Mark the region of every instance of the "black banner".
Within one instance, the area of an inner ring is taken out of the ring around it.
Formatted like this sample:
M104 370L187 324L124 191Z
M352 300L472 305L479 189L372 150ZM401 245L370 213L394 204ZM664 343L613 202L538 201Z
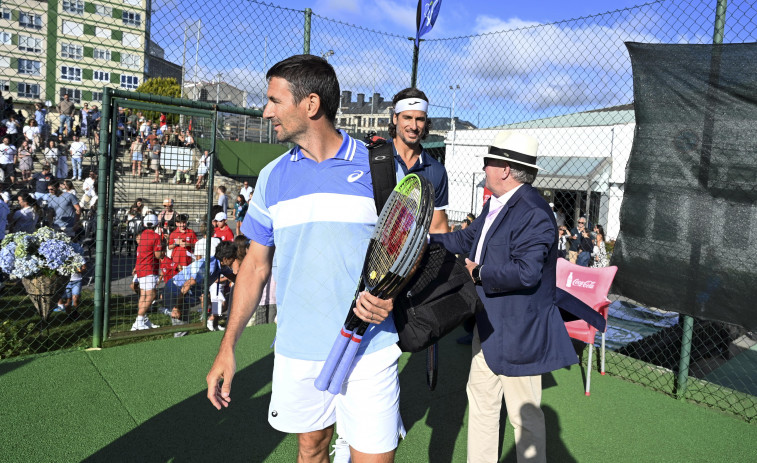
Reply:
M757 150L757 44L681 45L627 43L633 70L636 123L634 142L626 173L626 181L620 219L620 232L612 258L612 265L620 266L614 284L615 292L648 305L697 317L737 324L751 330L757 328Z

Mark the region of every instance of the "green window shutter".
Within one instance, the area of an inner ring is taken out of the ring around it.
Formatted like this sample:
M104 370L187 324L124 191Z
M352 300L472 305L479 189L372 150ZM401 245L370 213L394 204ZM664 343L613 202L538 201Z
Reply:
M82 70L82 78L85 80L92 80L93 76L93 70L91 69L86 69L86 68Z
M95 25L93 24L84 24L83 27L83 31L84 35L88 35L93 36L95 35Z
M12 34L11 37L11 41L12 45L18 46L18 43L19 39L17 34Z
M112 11L112 17L116 19L122 19L122 11L121 9L113 8Z
M13 92L17 92L18 90L18 82L11 81L9 85L10 91Z
M86 2L84 6L84 11L87 13L94 13L96 12L96 8L94 3L90 2Z
M116 40L121 41L122 39L123 32L120 30L112 30L112 39Z
M85 46L83 50L83 57L92 58L93 58L93 47L87 47Z
M113 84L120 84L120 74L112 72L111 71L110 78L110 82Z
M85 91L82 91L82 101L91 101L92 99L92 91L87 90L83 90Z
M18 58L14 57L11 57L10 60L10 67L13 69L18 69Z
M111 61L117 62L120 63L120 59L121 57L120 52L116 51L112 51L111 54Z
M11 21L15 22L19 20L20 16L20 11L18 10L12 10L11 13Z

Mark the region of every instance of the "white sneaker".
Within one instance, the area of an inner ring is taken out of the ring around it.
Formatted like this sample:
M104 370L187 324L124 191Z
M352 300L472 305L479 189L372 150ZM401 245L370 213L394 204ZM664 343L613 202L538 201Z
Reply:
M333 449L330 455L334 455L333 463L351 463L350 447L348 442L342 438L338 437L333 445Z
M214 320L208 319L206 325L209 331L216 331L216 329L213 325Z
M139 321L135 321L135 322L132 326L131 331L144 330L150 329L153 328L158 328L161 326L153 324L145 317L145 319L140 323Z

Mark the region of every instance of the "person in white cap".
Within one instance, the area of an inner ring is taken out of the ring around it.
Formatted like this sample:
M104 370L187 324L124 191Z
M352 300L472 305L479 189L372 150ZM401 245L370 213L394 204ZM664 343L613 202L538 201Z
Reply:
M159 278L159 267L163 252L162 242L159 234L154 231L158 223L158 219L155 214L151 213L144 217L143 224L145 228L140 234L137 247L136 263L134 271L139 283L140 293L138 304L138 313L136 320L131 329L133 331L155 328L160 326L152 324L148 318L147 313L157 295L157 286Z
M448 178L446 168L422 147L421 142L428 134L431 128L431 120L427 117L428 109L428 99L425 93L415 88L406 88L396 94L393 98L393 114L388 129L392 142L395 161L395 169L398 181L411 172L422 176L430 181L434 187L434 213L430 227L430 233L444 233L449 231L448 220L446 212L449 203L448 198Z
M556 304L557 224L549 205L532 185L537 175L537 139L519 132L503 131L498 133L484 157L485 185L493 194L477 219L465 229L448 234L432 234L430 241L442 243L449 251L468 255L466 262L485 309L476 315L477 322L472 343L472 358L467 390L469 401L468 462L491 462L499 459L499 430L501 402L504 397L509 420L513 426L518 462L546 462L546 436L544 415L540 407L542 390L541 375L577 363L577 357Z
M223 241L234 241L234 235L232 230L227 224L227 217L226 213L222 212L218 212L214 217L215 225L213 237L218 238Z

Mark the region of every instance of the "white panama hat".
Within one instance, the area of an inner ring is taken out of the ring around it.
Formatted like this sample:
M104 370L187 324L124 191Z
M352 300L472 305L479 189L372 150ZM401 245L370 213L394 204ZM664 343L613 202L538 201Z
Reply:
M487 153L478 155L484 157L503 160L520 164L531 168L540 169L536 164L538 147L538 139L520 132L510 131L499 131L494 140L488 149Z

